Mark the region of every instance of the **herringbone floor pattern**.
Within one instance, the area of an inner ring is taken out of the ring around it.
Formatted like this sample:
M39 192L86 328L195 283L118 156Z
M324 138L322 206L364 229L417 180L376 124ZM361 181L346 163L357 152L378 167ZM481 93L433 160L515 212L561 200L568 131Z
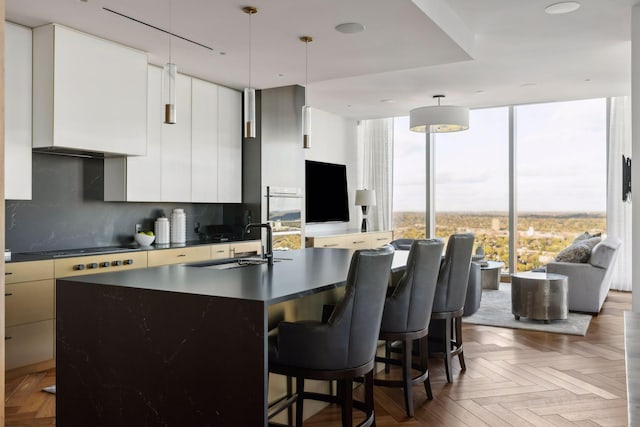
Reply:
M631 309L631 294L611 291L600 315L594 318L585 337L543 333L473 325L465 325L463 331L467 371L461 374L456 361L453 384L446 384L442 362L434 360L430 362L434 400L427 402L423 387L415 386L414 400L416 407L415 418L407 418L404 410L401 390L376 387L375 391L377 427L404 426L627 426L623 323L623 311ZM7 380L6 388L6 426L43 426L55 424L54 397L40 391L42 387L55 383L54 370ZM329 407L310 419L304 426L322 427L339 425L340 415L336 407Z

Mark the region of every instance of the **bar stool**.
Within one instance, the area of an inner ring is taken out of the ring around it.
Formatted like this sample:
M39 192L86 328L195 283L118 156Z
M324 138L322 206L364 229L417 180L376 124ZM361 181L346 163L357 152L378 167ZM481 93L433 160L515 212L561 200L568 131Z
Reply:
M342 426L352 427L352 409L356 408L365 412L365 420L358 426L371 426L374 422L373 385L373 368L378 336L394 250L389 244L377 249L355 251L351 260L344 297L336 306L327 323L315 321L283 322L279 323L277 339L271 339L269 345L269 372L296 378L296 392L287 398L285 405L296 404L296 426L302 426L304 398L342 404ZM338 396L304 391L304 379L332 381L337 379L339 390ZM353 379L364 376L365 402L354 401L352 389Z
M448 384L452 382L452 373L451 360L453 356L458 356L462 371L466 371L466 365L464 359L461 324L467 290L474 236L471 232L462 234L455 234L449 237L445 256L441 264L433 303L429 341L437 345L443 351L431 354L443 357Z
M374 378L374 385L403 388L406 412L408 417L414 417L414 408L412 392L412 385L423 383L429 400L433 399L429 378L429 374L427 362L428 357L427 340L428 329L435 292L442 252L444 245L441 240L416 240L411 243L406 268L403 275L395 286L391 295L386 298L383 313L379 339L385 341L386 352L385 357L376 357L376 362L385 362L385 371L388 371L388 364L402 365L402 380L397 380ZM390 358L390 343L396 341L402 341L402 361ZM418 340L419 344L420 364L413 366L412 361L412 349L414 340ZM412 379L411 372L412 368L419 370L420 374Z

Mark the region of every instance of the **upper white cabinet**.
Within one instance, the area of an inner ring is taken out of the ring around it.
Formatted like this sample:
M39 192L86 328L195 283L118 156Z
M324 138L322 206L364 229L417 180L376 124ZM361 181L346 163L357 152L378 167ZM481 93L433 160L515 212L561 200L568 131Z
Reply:
M218 96L218 142L219 146L218 153L219 158L218 167L218 201L225 203L242 202L242 126L242 102L240 92L220 86Z
M218 100L219 92L223 89L214 84L197 79L192 79L192 135L191 154L192 202L219 201L218 183L219 157L218 140L219 117Z
M241 163L241 92L219 86L212 83L178 74L176 84L176 95L177 123L172 125L163 123L161 99L161 68L149 65L149 82L147 135L148 151L146 156L105 159L105 201L145 201L168 202L219 203L241 202Z
M109 154L146 155L147 80L147 58L145 53L54 24L33 29L33 147L38 149L79 150Z
M31 29L5 22L5 169L5 198L27 200L32 197L32 105L32 34Z

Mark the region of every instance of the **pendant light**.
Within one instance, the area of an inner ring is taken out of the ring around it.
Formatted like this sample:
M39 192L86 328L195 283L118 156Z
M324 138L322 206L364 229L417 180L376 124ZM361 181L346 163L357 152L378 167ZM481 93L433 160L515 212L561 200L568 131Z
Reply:
M244 122L244 138L255 138L256 134L255 105L255 90L252 86L252 33L251 16L258 12L257 8L249 6L242 8L243 11L249 15L249 86L244 89L244 108L243 112Z
M434 95L433 98L437 99L439 105L418 108L410 110L410 130L418 132L434 133L453 132L467 130L469 127L469 112L468 108L456 106L441 106L440 102L444 95Z
M164 107L164 124L176 124L176 82L177 66L172 61L172 36L170 33L169 38L169 60L165 65L163 69L162 84L162 96ZM171 32L172 4L171 0L169 0L169 16L170 20L169 25L169 32Z
M308 36L303 36L299 39L305 43L305 103L302 109L302 123L303 145L303 149L310 149L310 116L311 114L308 96L308 43L313 41L312 37Z

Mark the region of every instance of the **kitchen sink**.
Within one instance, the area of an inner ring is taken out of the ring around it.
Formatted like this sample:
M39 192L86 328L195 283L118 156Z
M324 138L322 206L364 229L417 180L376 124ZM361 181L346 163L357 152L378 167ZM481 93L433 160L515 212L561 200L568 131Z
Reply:
M190 267L201 267L218 270L232 269L256 265L266 264L267 260L260 257L247 257L245 258L240 258L210 261L194 264L189 264ZM274 257L274 263L290 260L289 258L284 258Z

